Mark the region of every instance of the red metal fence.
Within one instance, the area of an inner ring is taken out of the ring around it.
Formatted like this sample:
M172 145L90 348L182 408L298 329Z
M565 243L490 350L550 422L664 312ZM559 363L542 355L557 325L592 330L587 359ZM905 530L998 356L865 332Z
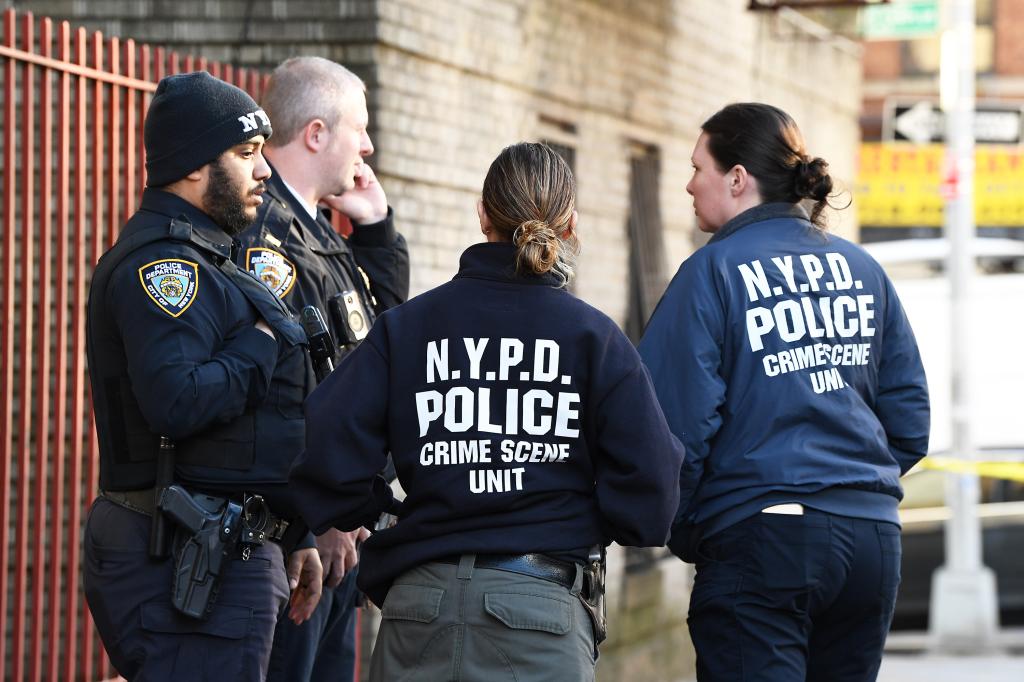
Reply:
M3 680L94 680L112 673L82 597L80 579L82 528L88 506L97 491L98 455L86 373L84 321L87 287L95 261L114 242L121 225L135 209L145 181L141 126L149 99L161 76L184 71L206 70L259 96L265 75L114 38L41 19L11 9L4 11L0 50L3 116L2 163L3 206L0 227L0 358L0 566L0 662Z

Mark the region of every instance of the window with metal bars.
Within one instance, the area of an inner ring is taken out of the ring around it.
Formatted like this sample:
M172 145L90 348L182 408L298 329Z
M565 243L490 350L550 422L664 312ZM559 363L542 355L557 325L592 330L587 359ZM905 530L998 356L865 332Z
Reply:
M666 284L664 254L665 253L659 193L660 173L660 152L655 146L638 145L630 159L630 198L627 228L630 252L629 257L629 297L625 332L635 344L639 341L647 322L663 292Z
M636 144L632 151L630 161L630 195L626 229L629 243L629 296L625 332L634 343L638 343L648 320L666 287L663 229L659 195L660 173L660 152L656 146ZM664 548L625 548L626 573L651 571L659 561L672 555Z

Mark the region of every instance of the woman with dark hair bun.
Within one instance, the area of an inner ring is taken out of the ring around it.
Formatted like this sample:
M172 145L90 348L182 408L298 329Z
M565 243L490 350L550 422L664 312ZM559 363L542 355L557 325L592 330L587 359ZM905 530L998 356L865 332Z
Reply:
M390 452L406 497L397 512L397 525L373 534L363 546L358 585L382 610L383 619L370 666L370 680L592 681L603 628L601 555L609 542L637 546L663 546L678 503L677 479L684 452L669 429L640 356L612 320L566 291L577 249L574 179L566 163L546 145L522 143L505 148L490 166L476 210L486 242L466 249L454 280L383 313L364 340L307 400L307 449L293 468L291 480L304 518L315 531L373 526L379 514L392 508L391 490L379 475Z
M808 154L801 133L787 113L763 103L728 105L705 122L693 153L693 176L688 185L699 227L712 238L681 265L650 321L640 346L671 430L683 441L687 453L680 477L681 497L669 544L674 554L697 565L688 621L697 656L699 681L866 681L876 677L899 583L901 546L897 505L902 496L899 478L928 452L929 395L916 341L893 287L880 266L860 247L825 232L823 211L833 188L826 161ZM801 204L813 203L809 216Z

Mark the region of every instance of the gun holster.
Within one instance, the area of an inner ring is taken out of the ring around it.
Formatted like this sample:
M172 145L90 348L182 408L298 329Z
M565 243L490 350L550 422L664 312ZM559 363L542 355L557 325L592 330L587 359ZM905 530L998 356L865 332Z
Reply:
M605 595L605 586L606 564L605 549L601 547L591 551L589 564L585 567L583 577L583 585L579 597L591 621L594 632L594 644L595 648L607 638L607 619Z
M163 491L158 503L159 509L177 524L173 546L174 570L172 589L172 603L177 610L190 617L205 620L212 611L221 582L228 565L237 555L247 560L252 546L262 545L265 539L264 532L252 532L245 516L261 511L255 508L265 504L260 496L249 497L243 506L229 499L199 494L193 495L180 486L172 484Z

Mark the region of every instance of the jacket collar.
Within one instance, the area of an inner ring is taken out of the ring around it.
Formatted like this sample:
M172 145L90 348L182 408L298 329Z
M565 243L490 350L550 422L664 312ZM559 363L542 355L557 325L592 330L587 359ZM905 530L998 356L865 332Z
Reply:
M801 219L805 221L809 221L808 215L800 204L792 204L781 202L774 202L761 204L746 210L725 223L710 239L708 243L713 243L726 238L744 227L754 223L775 219L784 218Z
M194 205L177 195L160 189L147 187L143 193L140 210L153 213L173 219L183 215L187 218L193 229L208 241L213 249L226 258L230 257L235 240L216 224L210 216ZM124 231L130 232L130 228Z
M292 222L296 221L300 225L303 240L312 248L317 251L333 253L345 248L344 240L334 230L319 208L316 220L311 219L308 213L284 182L278 171L271 164L272 175L266 182L268 199L276 205L267 208L262 229L270 233L280 242L285 242L288 238Z
M473 245L465 250L460 259L460 268L454 279L471 278L510 283L559 287L561 283L558 276L550 272L542 275L526 274L517 274L515 266L516 248L511 242L486 242Z

